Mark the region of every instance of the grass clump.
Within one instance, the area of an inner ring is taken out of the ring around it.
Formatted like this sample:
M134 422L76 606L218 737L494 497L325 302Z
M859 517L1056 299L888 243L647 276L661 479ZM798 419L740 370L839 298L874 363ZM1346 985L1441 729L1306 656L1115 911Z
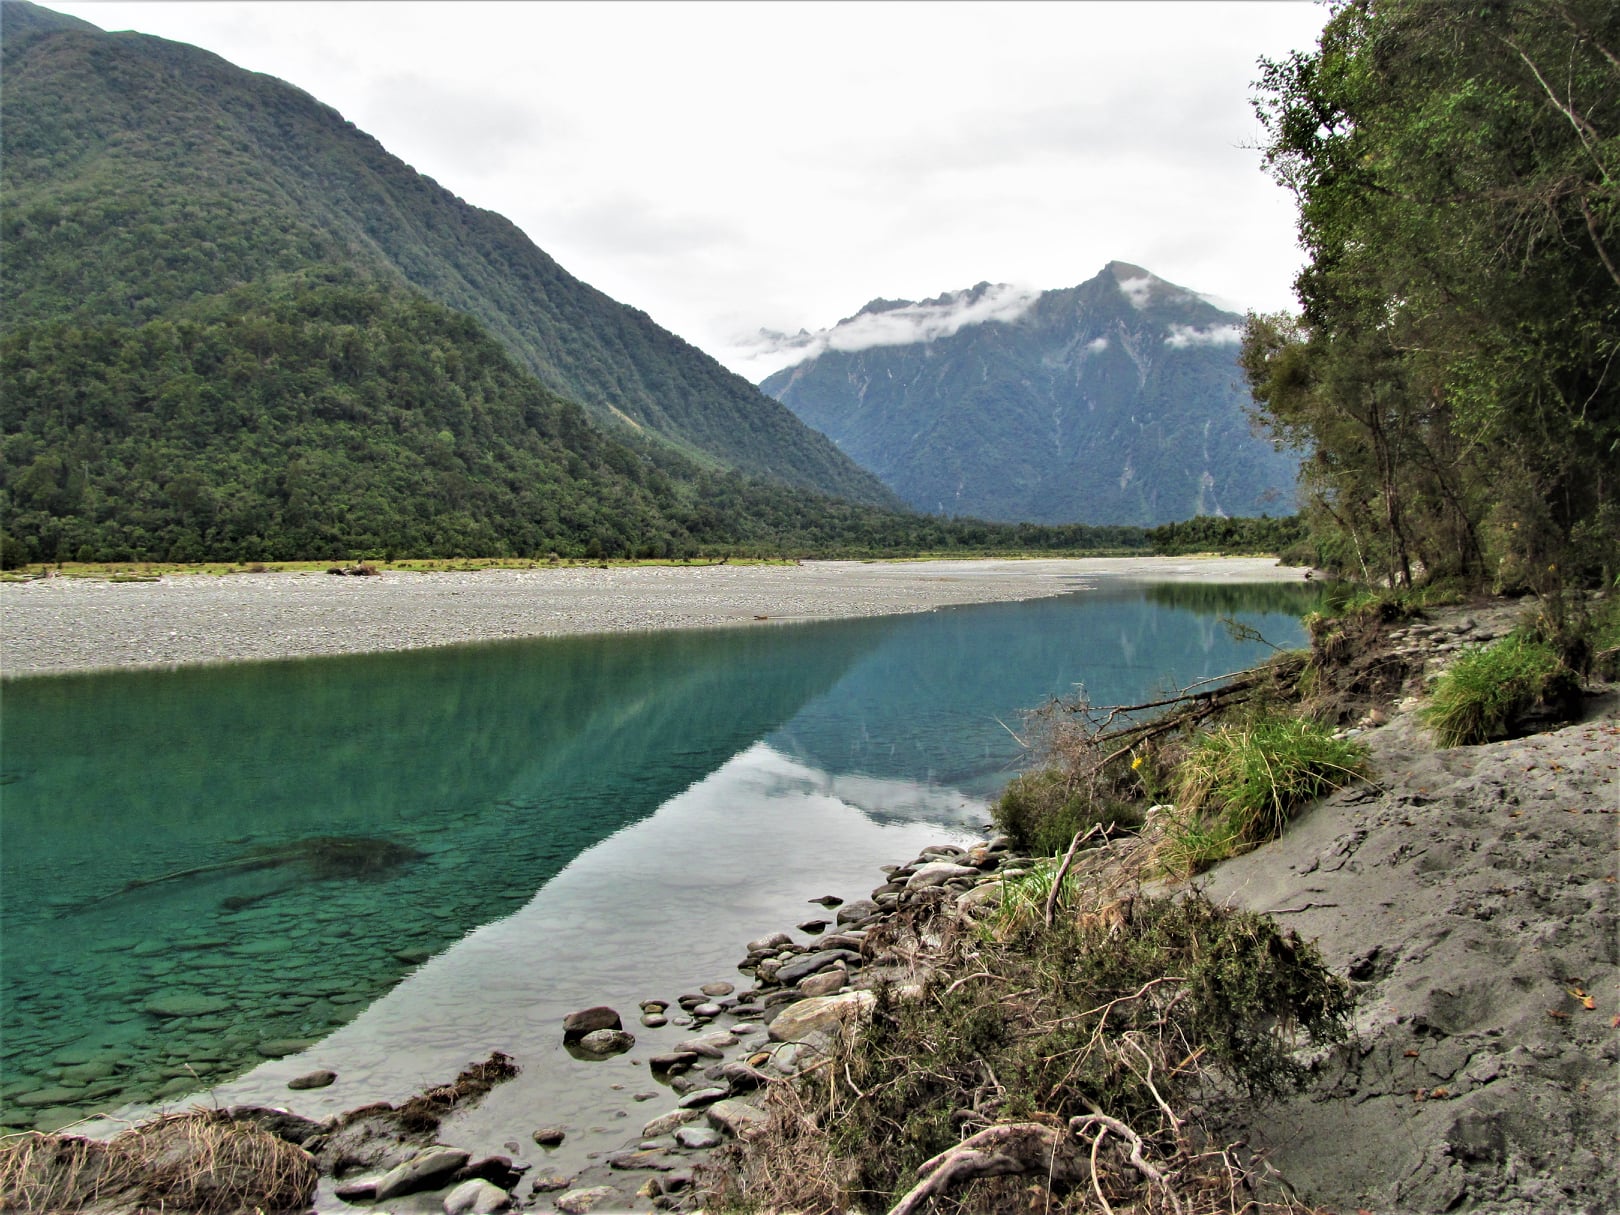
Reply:
M1479 744L1508 734L1520 717L1537 705L1565 696L1575 681L1553 644L1516 632L1488 646L1467 648L1436 682L1427 705L1420 710L1421 721L1432 730L1439 745L1447 747Z
M1326 727L1304 718L1270 716L1244 723L1220 726L1201 735L1177 768L1177 806L1169 821L1161 859L1168 871L1188 875L1280 836L1293 815L1305 805L1366 775L1367 749L1350 739L1335 738Z
M164 1116L132 1128L106 1142L53 1134L28 1133L0 1142L0 1209L66 1215L89 1207L131 1209L219 1215L241 1211L288 1212L307 1210L317 1187L317 1170L308 1153L245 1121L237 1121L218 1111L196 1111Z

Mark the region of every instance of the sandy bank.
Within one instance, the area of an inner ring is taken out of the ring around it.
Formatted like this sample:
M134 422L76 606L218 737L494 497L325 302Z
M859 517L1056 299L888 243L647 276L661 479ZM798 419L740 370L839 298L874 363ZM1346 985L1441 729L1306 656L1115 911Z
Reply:
M442 573L386 572L370 579L287 573L170 576L149 584L58 578L0 585L0 672L8 676L136 666L162 666L398 650L526 637L717 626L906 613L957 604L1012 601L1048 596L1122 579L1245 581L1302 578L1303 571L1281 567L1270 558L1125 558L896 562L809 562L796 566L569 568Z

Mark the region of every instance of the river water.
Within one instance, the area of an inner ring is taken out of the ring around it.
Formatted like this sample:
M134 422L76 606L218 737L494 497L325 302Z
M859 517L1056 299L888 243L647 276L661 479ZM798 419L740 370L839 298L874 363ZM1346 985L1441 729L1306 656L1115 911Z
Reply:
M544 1122L571 1126L569 1155L617 1145L658 1111L643 1061L682 1034L635 1027L635 1002L738 976L744 941L812 917L816 896L863 897L882 879L877 866L983 830L990 798L1023 761L1023 712L1082 688L1094 703L1121 703L1247 666L1270 652L1263 642L1235 640L1220 618L1240 619L1278 646L1298 645L1311 591L1294 585L1134 584L1104 581L1059 598L828 623L525 641L395 654L7 681L0 764L0 1125L53 1129L94 1113L185 1106L211 1088L210 1100L273 1102L315 1116L442 1083L495 1048L514 1055L524 1072L463 1119L457 1143L499 1145ZM630 1054L591 1064L561 1050L560 1017L598 1002L618 1006L641 1040ZM322 1066L340 1074L328 1089L289 1093L286 1080Z

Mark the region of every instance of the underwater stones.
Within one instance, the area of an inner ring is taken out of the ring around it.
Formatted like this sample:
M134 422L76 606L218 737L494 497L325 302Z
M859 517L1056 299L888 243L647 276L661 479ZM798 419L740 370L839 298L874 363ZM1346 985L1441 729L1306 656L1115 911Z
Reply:
M688 1069L695 1063L699 1056L697 1051L678 1051L654 1056L649 1060L649 1066L654 1073L678 1074ZM718 1052L714 1057L719 1057Z
M257 1043L255 1048L259 1054L267 1058L280 1058L303 1051L313 1045L313 1040L306 1038L286 1038L284 1039L269 1039Z
M8 1099L10 1104L26 1108L60 1106L79 1100L82 1094L78 1089L56 1085L49 1087L15 1094Z
M732 995L736 989L734 985L725 981L717 981L702 985L700 991L705 995L713 999Z
M535 1194L548 1193L566 1190L572 1182L572 1178L565 1174L551 1169L544 1169L530 1180L530 1191Z
M543 1147L555 1147L561 1144L566 1139L566 1131L564 1127L556 1125L547 1125L537 1129L531 1134L535 1143Z
M63 1067L59 1078L64 1082L75 1082L86 1083L107 1078L118 1069L114 1061L104 1058L80 1064Z
M288 1081L287 1086L289 1090L310 1090L326 1087L334 1083L337 1077L336 1073L330 1070L322 1069L305 1074Z
M156 992L142 1007L144 1012L165 1018L198 1017L225 1011L231 1007L230 1002L222 998L189 991Z
M563 1019L564 1044L576 1042L593 1032L600 1030L618 1030L622 1028L622 1022L618 1013L612 1008L605 1006L596 1006L569 1014Z

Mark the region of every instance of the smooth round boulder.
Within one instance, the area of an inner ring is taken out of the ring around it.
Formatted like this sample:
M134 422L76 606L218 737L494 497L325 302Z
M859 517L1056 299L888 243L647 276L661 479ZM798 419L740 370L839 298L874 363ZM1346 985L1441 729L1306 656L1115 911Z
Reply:
M512 1201L510 1196L506 1191L482 1178L474 1178L455 1186L445 1197L442 1204L445 1215L488 1215L509 1209Z
M335 1072L327 1069L323 1069L304 1074L289 1081L287 1085L289 1090L310 1090L326 1087L334 1083L337 1077Z
M622 1053L632 1048L636 1042L634 1036L621 1029L598 1029L584 1035L574 1044L581 1050L596 1056L604 1057Z
M577 1011L566 1016L563 1023L565 1044L576 1042L593 1032L600 1030L617 1030L622 1028L622 1022L618 1013L609 1006L597 1006Z

